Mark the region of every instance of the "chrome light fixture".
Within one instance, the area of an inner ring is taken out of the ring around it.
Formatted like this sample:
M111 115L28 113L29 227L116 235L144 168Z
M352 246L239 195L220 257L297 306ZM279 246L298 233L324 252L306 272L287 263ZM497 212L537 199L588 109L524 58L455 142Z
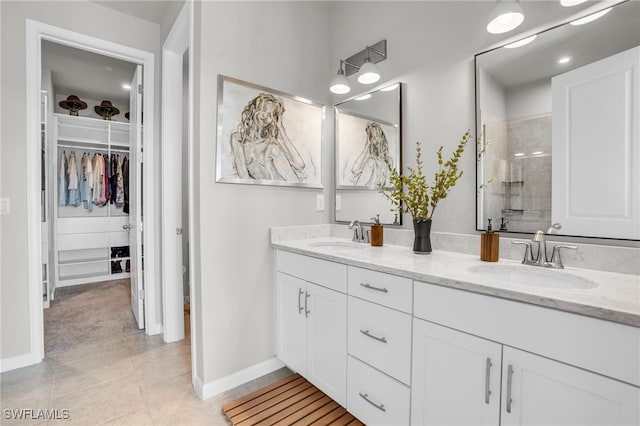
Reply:
M351 88L348 80L347 79L343 68L344 62L343 60L340 60L340 67L337 73L337 75L332 81L330 87L330 92L337 94L345 94L350 92Z
M369 54L369 46L366 47L367 55L363 64L360 68L359 74L357 80L362 84L372 84L376 82L380 79L380 75L378 70L374 63L372 63Z
M375 64L386 59L387 55L387 40L382 40L372 45L367 46L361 51L345 59L340 61L341 65L337 75L331 83L330 89L332 93L340 94L349 93L346 87L350 86L346 77L358 73L358 82L362 84L372 84L376 82L380 79L380 74ZM347 90L341 92L335 90Z
M524 14L518 0L497 0L495 5L489 16L487 27L486 26L488 32L494 34L501 34L512 30L518 27L524 20Z

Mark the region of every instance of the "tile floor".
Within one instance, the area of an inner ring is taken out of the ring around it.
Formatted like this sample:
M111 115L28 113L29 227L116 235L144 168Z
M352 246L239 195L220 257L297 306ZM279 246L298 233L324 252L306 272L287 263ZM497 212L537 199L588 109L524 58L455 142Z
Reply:
M282 369L204 401L198 398L191 384L190 338L166 345L160 336L149 336L142 333L81 346L46 357L40 364L0 374L0 424L5 425L166 425L228 425L221 411L222 404L265 386L291 373L287 368ZM57 409L61 418L68 409L69 419L47 420L40 419L18 420L8 418L8 409L34 409L34 417L39 409Z

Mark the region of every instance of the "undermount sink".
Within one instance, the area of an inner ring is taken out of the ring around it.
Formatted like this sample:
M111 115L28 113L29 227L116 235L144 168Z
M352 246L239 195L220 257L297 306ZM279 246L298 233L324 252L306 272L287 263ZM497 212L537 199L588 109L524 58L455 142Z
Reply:
M314 247L330 250L347 251L358 250L368 246L367 244L354 242L350 241L317 241L309 244L309 246Z
M582 290L595 288L599 285L592 280L565 272L553 269L546 269L534 266L518 265L477 265L468 268L468 271L477 276L501 282L507 284L512 284L532 286L544 288L565 289L573 289Z

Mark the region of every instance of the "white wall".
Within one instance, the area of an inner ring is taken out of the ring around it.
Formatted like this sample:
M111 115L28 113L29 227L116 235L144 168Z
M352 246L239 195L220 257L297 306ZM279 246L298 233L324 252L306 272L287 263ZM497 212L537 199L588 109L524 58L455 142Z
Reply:
M199 240L198 266L193 272L200 284L196 310L202 315L195 319L202 333L202 346L196 356L198 364L196 373L206 384L272 357L275 353L274 279L273 256L269 244L269 227L279 225L325 223L329 221L329 212L315 212L315 197L323 190L215 183L217 74L222 74L285 92L326 103L330 101L327 87L333 67L329 60L328 30L329 26L328 8L320 2L204 2L196 4L195 47L194 52L195 68L196 158L199 164L195 227L199 230ZM323 152L325 185L328 180L330 154L327 147L332 141L332 129L325 132Z
M552 97L551 90L551 79L543 79L523 85L507 90L506 95L506 99L507 121L519 120L521 119L536 118L545 115L550 115L552 110L551 101Z
M30 353L27 257L27 202L26 169L28 161L34 161L26 158L26 123L25 119L26 103L25 98L26 90L25 23L27 18L158 54L160 48L159 25L123 14L90 2L82 1L69 2L59 1L28 2L3 0L0 4L1 11L1 41L2 91L1 108L2 114L0 174L1 182L0 197L11 199L11 214L0 216L1 250L1 279L0 316L1 330L0 358L5 359ZM159 135L159 119L156 119L155 135ZM159 90L159 77L157 81L156 90ZM159 107L154 113L159 117ZM162 295L158 287L157 294ZM157 231L159 235L159 219Z

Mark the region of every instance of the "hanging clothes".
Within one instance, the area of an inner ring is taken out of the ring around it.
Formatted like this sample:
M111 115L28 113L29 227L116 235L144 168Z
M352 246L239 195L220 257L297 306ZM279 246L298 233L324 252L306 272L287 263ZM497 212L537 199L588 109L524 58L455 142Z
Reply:
M92 161L90 155L85 152L81 160L81 170L80 189L81 201L85 209L87 209L90 213L93 209L92 197L93 181L93 172Z
M104 155L103 157L105 173L104 176L104 205L108 205L110 198L110 185L109 181L110 171L110 164L109 160L108 155Z
M110 194L111 192L110 203L112 204L116 203L117 193L117 163L116 154L112 153L110 159ZM119 154L118 157L119 159Z
M122 167L123 189L123 212L129 214L129 159L125 156L123 160Z
M69 178L68 185L68 205L72 206L77 207L81 204L81 198L79 188L79 175L78 164L76 158L75 152L73 151L69 154L68 165L68 174Z
M105 193L105 181L104 177L106 172L104 157L102 154L98 153L94 155L92 162L93 170L93 195L92 200L95 205L99 206L103 206L106 204Z
M116 207L121 208L123 207L125 203L123 171L122 162L119 153L115 158L116 165L115 170L116 170L115 175L115 203Z
M68 177L68 162L66 152L62 151L59 162L58 186L59 190L59 206L68 206L68 186L69 182Z

